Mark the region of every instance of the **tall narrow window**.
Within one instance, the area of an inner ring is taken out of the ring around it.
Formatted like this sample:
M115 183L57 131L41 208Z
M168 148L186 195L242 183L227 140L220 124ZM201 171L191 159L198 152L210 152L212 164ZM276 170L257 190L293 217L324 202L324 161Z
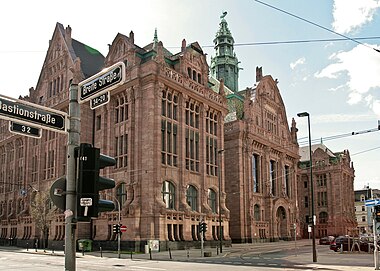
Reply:
M123 183L120 183L116 189L116 196L120 205L121 210L123 205L127 200L127 194L126 187L126 183L122 182Z
M161 124L161 162L166 165L173 166L177 166L178 163L177 158L178 160L177 135L177 131L178 123L177 118L178 96L176 93L171 93L168 89L164 89L162 93L162 97Z
M216 195L216 192L212 189L208 189L208 204L210 207L212 211L212 213L217 213Z
M290 173L289 166L286 165L284 168L284 189L287 197L288 196L290 195L289 193L290 189L289 185Z
M173 184L169 181L164 181L162 187L162 198L165 204L167 209L175 209L175 188Z
M192 185L188 185L186 193L186 197L187 203L191 208L192 211L198 211L198 193L196 188Z
M218 151L217 130L218 125L217 118L217 114L212 111L213 110L209 110L206 114L206 173L209 175L213 176L217 176L218 156Z
M253 154L252 157L252 173L253 187L253 191L254 193L258 193L260 192L259 179L259 157L257 154Z
M116 136L115 139L115 158L117 162L116 165L117 168L127 167L128 165L128 134L123 134L125 135Z
M119 97L116 102L115 109L115 123L120 123L128 120L129 118L129 102L127 98L125 97Z
M275 166L276 162L272 160L270 160L270 192L272 195L276 195L276 168Z
M186 169L192 171L199 172L199 105L198 105L191 101L186 102L186 115L185 122L187 127L185 133L185 145L186 165Z
M260 210L260 206L257 204L255 204L254 207L254 217L255 221L261 221Z

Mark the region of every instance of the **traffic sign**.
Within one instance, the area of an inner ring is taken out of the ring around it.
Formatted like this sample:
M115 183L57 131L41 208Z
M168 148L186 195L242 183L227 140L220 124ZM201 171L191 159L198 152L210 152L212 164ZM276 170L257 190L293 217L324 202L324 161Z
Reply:
M94 98L91 98L90 103L90 108L93 109L94 109L108 103L110 99L109 98L109 91L106 92Z
M42 132L40 128L34 127L29 125L21 124L16 122L10 121L9 124L9 131L16 134L19 134L31 137L37 138L41 138L42 134Z
M79 90L79 103L83 103L91 99L95 95L100 95L124 83L125 79L125 65L123 62L119 62L105 69L98 73L83 81L78 84Z
M380 205L380 199L369 199L371 200L366 200L365 202L365 206L370 207L371 207L375 206Z
M124 225L123 224L120 228L121 233L122 232L126 232L127 231L127 227Z
M67 114L63 112L46 107L35 104L22 100L11 98L0 94L0 118L12 121L16 121L29 127L32 123L35 127L42 128L52 130L58 132L66 133L66 128Z

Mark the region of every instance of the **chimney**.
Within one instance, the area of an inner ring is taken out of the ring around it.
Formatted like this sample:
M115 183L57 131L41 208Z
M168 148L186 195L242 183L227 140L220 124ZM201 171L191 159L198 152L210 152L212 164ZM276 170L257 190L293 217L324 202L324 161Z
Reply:
M134 33L132 30L129 35L130 42L131 41L134 45Z
M262 78L263 77L262 72L262 67L256 67L256 82L259 82Z
M181 52L184 52L186 47L186 40L184 39L183 38L181 48Z
M65 39L68 46L71 47L72 43L71 34L72 30L70 26L68 25L65 30Z

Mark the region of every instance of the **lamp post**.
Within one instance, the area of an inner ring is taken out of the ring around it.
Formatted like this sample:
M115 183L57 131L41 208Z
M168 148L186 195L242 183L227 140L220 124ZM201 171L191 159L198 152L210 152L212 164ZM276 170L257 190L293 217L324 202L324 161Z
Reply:
M218 173L218 185L219 189L218 198L218 204L219 222L219 247L220 253L222 253L223 237L222 223L221 208L221 194L222 190L221 183L221 161L221 153L225 150L221 149L223 150L218 150Z
M308 131L309 143L309 147L310 175L310 183L311 189L310 187L311 199L311 206L312 226L312 244L313 262L317 262L316 248L315 235L315 225L316 221L314 205L314 190L313 177L313 173L312 169L313 169L312 159L311 140L310 118L310 114L307 112L297 113L298 118L299 117L307 117L308 119Z

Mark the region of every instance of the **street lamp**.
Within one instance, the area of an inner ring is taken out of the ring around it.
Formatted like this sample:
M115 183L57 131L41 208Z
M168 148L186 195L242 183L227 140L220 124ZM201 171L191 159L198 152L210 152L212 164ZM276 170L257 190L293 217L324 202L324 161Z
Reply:
M218 204L219 222L219 245L220 253L222 253L223 237L222 223L221 208L221 193L222 189L221 184L221 160L221 153L225 150L218 150L218 185L219 189L218 198Z
M310 118L310 114L307 112L303 112L296 115L299 117L306 117L308 118L308 122L309 152L309 160L310 166L309 164L310 170L310 183L311 189L310 187L311 197L311 206L312 226L312 246L313 258L313 262L317 262L316 248L315 235L315 224L316 222L314 204L314 190L313 177L313 173L312 169L313 167L312 160L311 139Z

